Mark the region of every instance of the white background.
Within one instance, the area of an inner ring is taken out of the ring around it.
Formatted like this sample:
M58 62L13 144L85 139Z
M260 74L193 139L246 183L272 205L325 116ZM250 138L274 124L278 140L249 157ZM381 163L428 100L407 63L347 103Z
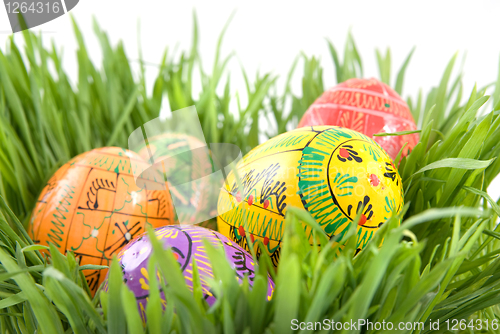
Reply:
M297 54L302 51L309 55L321 56L326 87L335 84L335 75L325 39L329 38L338 49L342 50L348 30L351 29L364 62L365 77L378 76L374 49L391 47L393 64L393 80L400 65L413 46L417 48L407 72L403 96L415 96L421 87L426 93L431 86L437 85L447 63L454 53L459 51L458 66L466 53L464 69L464 94L468 95L475 82L481 87L496 80L500 53L499 23L500 1L299 1L155 1L82 0L71 12L82 29L90 55L98 62L101 58L97 41L93 34L92 19L93 15L114 43L123 39L129 58L138 59L138 27L140 22L140 37L144 59L151 63L158 63L166 47L189 50L192 33L192 13L194 8L198 17L200 36L200 50L206 70L211 67L219 34L233 11L237 10L223 41L223 56L235 51L237 56L230 65L232 87L243 93L244 85L239 70L239 62L243 64L251 78L257 70L285 76ZM45 32L45 43L53 39L58 47L64 49L66 69L76 77L75 41L69 16L67 15L32 30ZM0 48L4 49L9 33L10 27L5 10L0 7ZM500 182L490 187L490 194L496 199L500 194ZM148 72L149 83L156 73L155 68L151 66ZM299 72L293 86L300 87Z

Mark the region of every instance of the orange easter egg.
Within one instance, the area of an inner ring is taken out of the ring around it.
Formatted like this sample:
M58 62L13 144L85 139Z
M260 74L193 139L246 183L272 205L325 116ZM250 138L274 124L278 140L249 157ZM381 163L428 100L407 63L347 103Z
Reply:
M80 261L80 265L90 264L97 265L109 265L110 259L137 235L145 231L146 224L150 224L155 228L173 224L174 212L169 190L148 190L137 186L133 174L137 168L147 168L147 163L136 153L118 147L107 147L93 150L79 155L61 167L50 179L42 191L31 218L29 232L33 242L44 245L53 244L63 253L71 250ZM85 270L84 273L93 295L106 276L107 270Z

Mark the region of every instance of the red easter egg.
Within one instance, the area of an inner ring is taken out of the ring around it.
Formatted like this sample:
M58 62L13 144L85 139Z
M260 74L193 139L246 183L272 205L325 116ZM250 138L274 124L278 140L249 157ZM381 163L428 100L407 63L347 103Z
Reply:
M374 134L385 132L390 133L417 130L416 124L406 102L392 89L387 85L373 78L369 79L360 79L354 78L346 81L324 92L308 109L297 126L302 127L314 125L331 125L345 127L362 133L374 139L388 154L393 160L406 142L407 144L402 156L407 155L419 141L418 133L408 135L373 137Z

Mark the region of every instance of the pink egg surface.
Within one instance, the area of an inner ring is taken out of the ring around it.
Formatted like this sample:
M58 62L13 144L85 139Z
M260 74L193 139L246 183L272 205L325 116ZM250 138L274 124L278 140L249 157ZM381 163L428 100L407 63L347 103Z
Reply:
M406 102L390 87L376 79L363 79L353 78L339 84L325 91L307 110L300 121L298 127L329 125L338 126L354 130L373 138L388 154L393 160L406 143L406 147L401 156L406 156L416 145L419 140L419 134L415 133L398 136L372 136L378 133L391 133L417 130L416 124Z

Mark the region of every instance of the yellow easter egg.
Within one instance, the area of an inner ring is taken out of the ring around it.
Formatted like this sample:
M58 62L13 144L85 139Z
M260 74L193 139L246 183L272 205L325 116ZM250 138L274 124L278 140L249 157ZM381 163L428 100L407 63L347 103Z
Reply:
M399 212L404 204L401 178L392 161L384 150L370 138L353 130L332 126L316 126L296 129L278 136L256 147L241 160L237 167L237 173L241 180L242 192L240 192L233 171L228 175L226 184L221 191L218 202L219 215L217 219L219 231L249 251L246 235L249 234L251 242L260 238L276 267L279 262L281 243L285 227L285 215L289 207L298 207L308 211L330 238L339 235L344 235L349 229L359 210L362 210L357 229L357 248L359 252L394 211ZM304 226L311 242L313 238L311 228ZM254 243L255 252L259 252L258 245ZM343 250L343 245L337 245L339 251Z

